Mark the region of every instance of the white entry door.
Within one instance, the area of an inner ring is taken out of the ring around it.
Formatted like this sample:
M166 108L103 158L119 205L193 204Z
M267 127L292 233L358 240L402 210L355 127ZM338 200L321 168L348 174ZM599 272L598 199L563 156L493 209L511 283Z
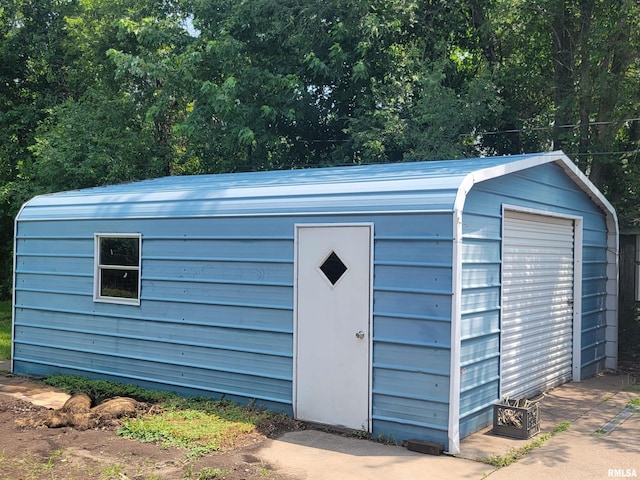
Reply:
M297 283L295 413L297 419L369 431L370 393L370 343L371 257L372 225L367 224L339 226L297 226Z

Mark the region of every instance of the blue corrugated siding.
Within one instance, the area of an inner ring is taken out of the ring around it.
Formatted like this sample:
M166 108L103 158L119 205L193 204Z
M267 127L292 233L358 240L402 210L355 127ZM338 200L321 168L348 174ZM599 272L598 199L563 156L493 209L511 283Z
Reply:
M583 312L582 351L582 376L586 377L603 368L605 356L604 350L607 249L607 230L603 213L573 182L559 166L547 164L506 176L476 184L468 196L465 205L463 219L463 289L460 430L463 437L492 422L492 405L499 397L499 339L501 221L501 210L503 204L583 217L583 259L582 308Z
M606 289L607 251L602 245L606 240L606 228L604 220L598 221L594 218L590 224L583 229L583 279L581 352L582 358L582 379L594 375L605 368L604 363L606 341L605 336L607 320L606 315Z
M104 375L131 381L145 381L256 400L260 403L279 404L283 410L291 411L292 381L293 251L293 227L291 221L255 222L250 225L237 219L213 219L149 220L19 222L17 235L16 288L15 368L18 373L51 373L59 370ZM93 236L95 232L122 233L141 232L143 240L140 307L93 302Z
M461 436L463 437L486 424L485 411L488 398L495 400L494 391L499 387L499 319L500 297L501 211L475 208L475 199L467 199L463 217L462 287L460 385Z
M451 300L452 250L452 217L449 212L423 215L389 217L403 225L375 223L374 267L373 356L373 379L372 396L373 434L400 440L408 438L409 432L415 437L446 443L448 420Z
M221 395L265 405L292 413L294 223L375 221L373 343L373 433L402 440L410 430L414 437L445 442L448 424L452 257L452 213L365 216L180 218L19 222L17 236L15 366L16 373L44 374L67 372L140 383L154 387ZM93 233L142 233L141 306L129 306L93 302Z

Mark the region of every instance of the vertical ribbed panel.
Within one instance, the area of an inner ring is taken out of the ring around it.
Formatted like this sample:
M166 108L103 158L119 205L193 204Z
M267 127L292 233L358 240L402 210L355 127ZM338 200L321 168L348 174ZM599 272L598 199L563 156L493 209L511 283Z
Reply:
M572 352L574 250L574 226L572 220L517 212L505 211L503 245L503 296L501 338L501 393L503 397L525 397L548 389L571 379Z

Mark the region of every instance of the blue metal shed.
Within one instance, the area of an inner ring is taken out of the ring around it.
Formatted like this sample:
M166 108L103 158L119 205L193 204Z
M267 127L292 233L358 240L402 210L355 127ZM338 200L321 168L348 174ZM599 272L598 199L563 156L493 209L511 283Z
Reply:
M443 443L451 454L459 453L459 439L491 423L492 404L503 396L529 396L567 381L576 381L617 365L617 218L610 204L562 152L514 156L302 170L174 177L39 196L25 204L16 219L13 372L32 375L79 374L189 393L226 397L283 411L304 420L354 428L397 439L421 439Z

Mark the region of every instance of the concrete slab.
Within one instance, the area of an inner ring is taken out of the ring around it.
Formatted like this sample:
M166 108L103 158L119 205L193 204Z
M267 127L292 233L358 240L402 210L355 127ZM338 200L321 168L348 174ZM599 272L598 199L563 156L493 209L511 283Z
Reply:
M490 480L509 480L527 478L577 480L599 480L609 478L637 478L640 473L640 449L637 442L640 426L636 418L626 425L626 433L620 430L605 438L585 434L577 430L571 430L555 436L517 462L509 466L495 471L489 476Z
M27 401L39 406L43 406L47 408L56 409L60 409L71 396L53 387L29 379L8 374L0 377L0 393L11 396L15 398Z
M293 432L273 441L258 453L259 457L287 472L308 479L326 480L349 478L366 480L385 478L409 479L433 478L519 480L524 478L595 479L640 475L640 413L632 415L603 437L598 431L625 408L631 399L640 398L639 390L624 390L630 385L625 376L601 375L578 383L570 383L552 390L541 401L541 434L548 433L562 422L571 422L569 429L553 436L518 461L507 467L499 468L472 460L504 455L533 442L536 438L521 440L492 435L491 426L461 441L461 455L455 457L422 455L397 447L315 431Z
M640 474L640 413L635 413L625 418L609 431L603 428L621 412L625 411L630 400L640 398L640 391L637 387L630 389L626 378L613 375L604 375L576 383L567 384L550 392L541 404L544 425L543 430L548 431L561 422L570 421L571 425L567 431L555 435L529 453L517 462L493 472L487 477L493 480L510 480L523 478L581 480L612 478L637 478Z
M402 447L379 444L374 442L317 431L308 430L288 433L259 450L257 456L275 467L280 471L309 480L338 480L351 479L368 480L391 479L427 479L442 480L454 478L461 479L481 479L494 470L491 466L469 460L456 458L444 455L434 456L411 452Z
M541 434L549 433L562 422L572 422L572 430L579 429L580 432L589 435L601 427L618 413L623 410L630 399L640 397L640 392L626 390L634 380L628 377L609 374L603 374L578 382L570 382L548 392L540 402ZM503 437L492 434L492 427L490 426L462 440L460 457L475 460L492 456L504 456L509 450L522 448L536 438L522 440Z

